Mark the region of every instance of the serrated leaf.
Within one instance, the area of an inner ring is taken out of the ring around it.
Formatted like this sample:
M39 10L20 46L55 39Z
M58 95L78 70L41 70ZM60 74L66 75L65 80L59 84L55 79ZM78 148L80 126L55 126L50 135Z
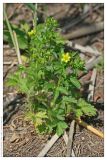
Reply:
M83 99L81 97L78 101L78 105L81 109L81 111L85 114L83 115L94 116L96 114L96 110L93 105L90 104Z
M76 117L79 118L83 115L83 113L81 109L76 109L75 112Z
M71 97L64 96L63 99L64 103L65 102L75 103L76 105L77 101L74 97L69 96Z
M56 116L58 120L65 120L65 116L64 118L65 115L58 115Z
M61 136L64 132L64 130L69 126L63 121L61 121L57 123L57 127L56 132L58 136Z
M65 116L64 111L63 109L59 109L59 107L56 111L56 115L57 119L61 120L65 120Z
M65 94L68 95L68 92L66 88L62 87L58 87L57 89L61 94Z
M55 102L59 95L59 90L56 90L54 98L54 102Z
M81 84L80 84L79 80L75 79L77 78L71 77L70 80L73 85L77 88L80 89L81 88Z
M37 113L36 114L36 118L48 118L48 115L47 117L46 112L39 112Z
M45 121L43 120L48 118L46 114L46 112L37 112L36 114L32 112L28 112L27 116L25 117L28 119L32 121L33 121L35 128L39 126L39 125L43 125L41 124Z
M47 129L44 123L42 123L42 124L35 128L37 133L42 134L46 133L47 131Z
M25 31L27 34L30 29L30 26L26 23L22 24L21 25L21 29Z
M44 89L48 90L49 89L54 89L55 86L54 83L48 82L50 83L46 82L44 85Z
M88 104L86 108L86 106L81 108L83 109L82 110L84 114L90 116L94 116L96 114L96 110L93 106L89 105Z

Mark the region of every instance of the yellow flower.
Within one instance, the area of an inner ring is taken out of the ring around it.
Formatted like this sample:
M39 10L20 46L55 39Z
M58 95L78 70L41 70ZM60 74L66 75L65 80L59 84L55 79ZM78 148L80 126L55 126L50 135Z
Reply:
M70 57L71 58L69 54L70 53L64 53L66 54L62 54L61 62L62 61L68 63L66 62L70 61Z
M30 37L35 34L36 31L34 30L30 30L32 31L28 32L28 34Z

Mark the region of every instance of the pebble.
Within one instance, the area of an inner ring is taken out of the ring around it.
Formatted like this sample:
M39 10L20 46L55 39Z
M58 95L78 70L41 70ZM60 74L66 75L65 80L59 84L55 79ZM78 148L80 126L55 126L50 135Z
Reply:
M84 138L83 136L81 139L82 141L86 139Z

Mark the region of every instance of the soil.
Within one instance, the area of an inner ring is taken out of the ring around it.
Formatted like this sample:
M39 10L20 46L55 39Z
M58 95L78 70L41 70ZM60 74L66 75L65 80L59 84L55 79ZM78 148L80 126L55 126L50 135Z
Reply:
M18 110L11 116L3 127L3 157L36 157L51 137L51 135L38 135L35 131L33 125L24 118L25 105L19 103ZM76 157L104 157L104 140L98 137L89 131L82 127L76 125L73 144L73 149ZM55 17L58 21L60 23L60 27L63 28L83 12L83 7L79 4L45 4L45 8L43 18L45 18L50 15ZM95 86L94 99L94 104L98 112L96 117L84 119L86 122L104 133L104 90L103 92L104 86L104 69L102 65L101 67L97 67L97 77ZM30 9L23 4L8 4L7 12L10 17L10 21L15 24L18 24L25 19L30 25L32 21L32 15ZM95 47L101 52L103 57L104 48L103 43L103 32L99 33L74 40L75 42L81 44L88 45ZM49 151L46 156L49 157L66 157L66 151L67 147L62 137L61 136ZM83 25L87 22L88 23L92 23L103 20L103 8L98 12L92 12L88 18L84 21L82 21L79 25L72 28L71 31L76 29ZM8 75L13 72L17 69L17 65L16 65L10 69L9 72L4 80L4 103L9 99L10 95L16 96L16 90L12 87L7 87L6 82ZM10 62L16 59L17 63L17 57L15 51L8 44L4 43L4 62ZM10 65L5 64L4 67L3 74L5 75ZM92 71L91 71L82 78L85 80L89 79L90 75L91 75ZM88 93L85 91L85 98L87 98ZM84 44L84 40L86 42L87 38L91 39ZM40 9L43 8L41 4ZM16 14L14 16L14 9Z

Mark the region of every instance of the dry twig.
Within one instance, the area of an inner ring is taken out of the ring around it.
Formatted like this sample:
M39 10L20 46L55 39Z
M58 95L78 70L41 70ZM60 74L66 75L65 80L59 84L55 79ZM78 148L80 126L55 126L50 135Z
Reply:
M38 157L44 157L53 145L58 139L59 137L56 133L51 139L51 140L47 142L47 143L40 153L39 153Z
M90 7L89 7L86 13L84 13L72 21L64 27L63 26L62 32L64 33L68 32L66 31L68 30L76 25L82 21L90 15ZM96 5L93 7L93 11L97 11L99 8L104 6L104 4L100 5L102 4L98 5Z
M4 64L2 65L12 65L13 62L11 61L6 62L8 61L6 61L2 63ZM14 64L15 65L17 65L19 63L15 61Z
M4 80L11 69L15 64L16 64L15 59L8 68L8 69L3 77L3 81Z
M101 54L99 52L88 46L85 47L78 44L76 44L70 41L66 41L66 45L69 47L71 47L71 49L75 49L80 51L85 54L89 56L100 56ZM88 55L88 53L89 53L89 54Z
M68 143L68 136L65 130L63 137L64 140L67 146ZM75 157L75 154L73 148L72 151L71 156L74 157Z
M74 128L75 124L75 120L74 119L71 123L70 128L68 141L67 146L67 153L66 157L70 157L71 156L72 146L73 140Z
M89 92L88 97L88 101L93 101L94 91L95 82L96 78L97 72L96 68L94 68L92 73L91 80L91 84L89 86Z
M95 66L96 65L101 61L102 57L103 56L100 56L95 59L92 59L94 60L90 62L92 63L86 63L86 67L87 71L88 71L94 68Z
M84 127L93 133L101 138L104 138L104 134L100 131L99 131L86 123L80 119L76 119L76 122L80 125Z
M99 32L104 30L104 22L98 22L100 23L93 24L89 26L80 28L77 30L72 32L62 36L66 39L73 39L77 38L91 34Z

